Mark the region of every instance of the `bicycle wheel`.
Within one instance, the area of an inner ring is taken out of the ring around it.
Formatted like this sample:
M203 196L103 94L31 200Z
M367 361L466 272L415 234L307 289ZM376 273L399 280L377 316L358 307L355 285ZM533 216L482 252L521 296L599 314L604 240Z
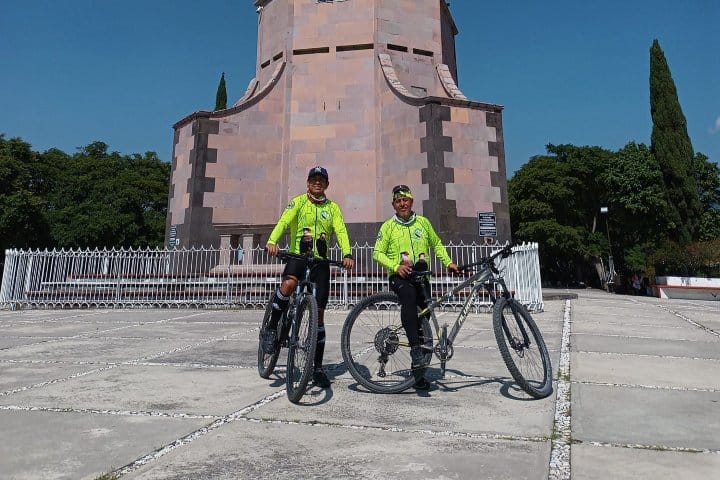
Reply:
M313 372L313 368L318 332L318 309L315 297L309 294L304 294L300 299L295 311L295 318L289 342L286 383L288 399L295 404L302 398Z
M544 398L552 393L552 372L549 354L541 334L535 322L526 308L515 300L502 297L495 303L493 311L493 328L501 355L512 376L520 387L534 398Z
M401 322L399 301L396 294L389 292L380 292L364 299L353 308L344 322L341 338L341 349L344 361L354 379L369 390L376 393L398 393L412 386L415 381L412 373L409 343ZM424 338L431 343L432 335L427 318L422 318L421 322ZM426 364L430 362L433 353L428 352L425 359Z
M258 353L258 372L261 378L268 379L273 372L279 356L280 350L279 345L274 354L267 354L262 347L263 337L269 323L272 311L272 295L267 303L262 322L259 334Z

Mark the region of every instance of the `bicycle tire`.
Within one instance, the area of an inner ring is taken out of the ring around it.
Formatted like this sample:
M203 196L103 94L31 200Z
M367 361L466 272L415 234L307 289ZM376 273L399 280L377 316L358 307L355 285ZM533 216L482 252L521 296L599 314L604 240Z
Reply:
M363 299L353 308L344 322L341 338L341 349L344 361L352 377L360 384L374 393L399 393L411 387L415 381L412 371L409 344L400 319L400 305L397 295L391 292L381 292ZM421 318L421 324L425 341L432 342L432 333L427 318ZM381 376L381 359L384 353L387 359L384 366L385 376ZM432 354L431 350L426 354L425 363L429 364Z
M495 304L493 311L493 329L501 355L507 367L517 384L531 396L538 399L548 397L552 392L552 369L549 354L543 338L535 322L527 309L521 304L513 299L507 299L501 296ZM517 340L526 336L529 342Z
M262 343L264 334L270 321L272 310L272 295L268 300L264 313L259 334L258 353L258 372L261 378L267 379L272 375L281 351L279 346L273 354L267 354L262 347Z
M298 403L304 394L313 372L314 361L318 332L318 309L315 297L309 294L302 294L295 311L295 320L293 324L289 343L287 367L286 386L288 399L293 403Z

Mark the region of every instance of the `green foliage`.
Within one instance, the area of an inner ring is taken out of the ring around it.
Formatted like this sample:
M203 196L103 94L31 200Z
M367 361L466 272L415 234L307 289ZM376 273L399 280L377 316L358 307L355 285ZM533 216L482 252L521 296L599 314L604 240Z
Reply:
M700 221L698 232L698 238L702 241L706 241L720 238L720 167L715 163L710 161L708 157L698 151L693 158L692 169L698 189L703 211Z
M227 109L227 98L226 85L223 71L217 90L216 97L215 111Z
M701 241L707 241L720 238L720 209L714 208L703 213L700 223L699 230L699 237Z
M572 282L574 278L586 282L592 280L591 259L607 249L607 242L603 233L597 230L597 216L600 204L605 201L604 189L596 184L602 173L607 170L612 153L598 147L577 147L570 145L548 145L547 149L552 155L534 157L514 175L508 184L511 220L515 239L539 242L541 267L546 281Z
M701 153L694 153L669 67L658 42L654 41L650 51L650 104L653 123L651 148L631 141L615 153L596 147L578 147L571 145L547 145L547 155L534 157L509 180L508 187L512 228L516 241L537 241L540 245L540 260L544 280L551 281L592 283L593 265L612 255L619 273L639 272L649 276L720 273L720 167ZM599 215L600 207L608 207L608 215Z
M650 103L653 125L651 139L651 150L658 163L663 174L668 204L667 215L671 237L683 244L688 244L696 237L702 212L696 181L692 171L693 157L693 150L687 130L686 120L678 100L677 91L666 60L657 40L654 40L650 53Z
M0 184L2 188L0 192L0 250L4 253L5 249L18 246L39 247L45 245L49 237L49 231L45 217L46 201L45 194L47 190L46 180L43 174L46 170L39 155L31 150L30 145L17 138L7 140L0 134Z
M647 243L642 245L634 245L624 250L624 264L628 272L647 272L648 262L648 247Z
M644 243L647 239L666 235L669 227L667 219L667 204L662 174L658 164L646 145L630 142L615 154L606 171L600 174L600 184L606 193L610 228L617 243L617 249L627 245L632 246Z
M662 243L653 253L650 262L655 266L657 275L704 276L720 276L720 237L715 239L701 242L697 242L688 246L682 246L669 240Z
M698 151L693 158L691 169L698 189L701 203L704 211L720 208L720 167L715 163L710 161L708 157Z
M596 147L577 147L569 145L547 145L549 155L532 157L508 182L512 229L516 240L539 242L543 279L549 282L599 284L599 278L592 265L613 254L619 273L641 272L647 275L653 275L656 268L664 273L681 274L689 269L697 270L712 262L693 255L670 234L674 226L668 219L668 206L666 190L660 166L646 145L630 142L615 153ZM694 168L706 209L699 229L706 233L706 240L720 238L720 211L713 206L720 195L720 170L702 154L697 154ZM609 215L599 215L600 207L608 207Z
M154 152L125 156L116 152L108 153L108 146L102 142L91 143L72 156L54 148L43 153L32 152L30 145L18 139L6 140L0 135L0 181L4 187L0 194L0 246L3 251L7 248L32 248L139 247L163 245L170 170L170 165L160 160Z
M714 239L702 242L697 242L691 245L687 249L691 258L690 265L696 276L720 276L720 236Z

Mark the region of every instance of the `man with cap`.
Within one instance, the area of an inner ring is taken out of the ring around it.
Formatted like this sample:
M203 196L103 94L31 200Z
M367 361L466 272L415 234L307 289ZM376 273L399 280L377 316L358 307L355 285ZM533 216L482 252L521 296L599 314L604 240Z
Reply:
M392 189L392 204L396 214L381 225L373 251L373 259L382 265L389 273L389 285L391 290L397 294L401 305L401 321L411 348L411 359L415 382L414 387L419 390L429 389L430 384L424 377L425 369L424 360L426 352L423 345L424 341L421 337L421 327L417 313L423 296L422 289L430 290L426 278L423 285L412 281L409 277L413 269L425 264L420 270L427 270L426 258L430 247L445 267L458 274L458 266L452 261L435 230L427 218L417 214L412 210L413 196L409 186L399 185Z
M318 166L309 170L307 181L307 192L292 198L280 217L269 237L266 247L269 254L276 257L279 252L277 243L286 230L290 229L289 253L304 254L311 248L315 257L325 257L327 253L327 241L334 232L343 254L343 267L351 270L354 265L348 234L340 207L324 195L329 185L329 177L326 168ZM272 301L272 314L269 326L262 341L262 348L267 353L274 353L278 346L277 324L282 314L287 308L290 296L305 273L305 262L290 259L285 266L280 287L275 291ZM314 363L314 383L322 388L329 388L330 382L322 367L325 342L324 312L328 301L330 280L329 265L320 263L311 273L311 279L316 285L316 298L318 305L318 337Z

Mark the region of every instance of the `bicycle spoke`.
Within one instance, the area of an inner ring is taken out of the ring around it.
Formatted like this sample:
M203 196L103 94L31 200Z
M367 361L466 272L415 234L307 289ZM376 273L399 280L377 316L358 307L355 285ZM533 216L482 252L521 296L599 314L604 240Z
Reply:
M357 305L348 316L343 329L342 340L343 356L350 372L359 383L374 392L387 393L399 392L411 386L414 381L412 373L409 343L401 324L399 303L396 296L391 293L380 293L367 298ZM425 326L428 330L427 335L431 335L425 321Z
M496 304L493 317L495 334L503 359L513 377L521 388L534 397L541 398L549 395L552 391L552 384L550 360L544 341L533 319L524 307L515 301L502 298Z
M289 400L294 403L298 402L304 394L312 373L317 337L317 306L313 296L304 296L297 308L294 331L291 337L288 355L288 367L286 384Z

